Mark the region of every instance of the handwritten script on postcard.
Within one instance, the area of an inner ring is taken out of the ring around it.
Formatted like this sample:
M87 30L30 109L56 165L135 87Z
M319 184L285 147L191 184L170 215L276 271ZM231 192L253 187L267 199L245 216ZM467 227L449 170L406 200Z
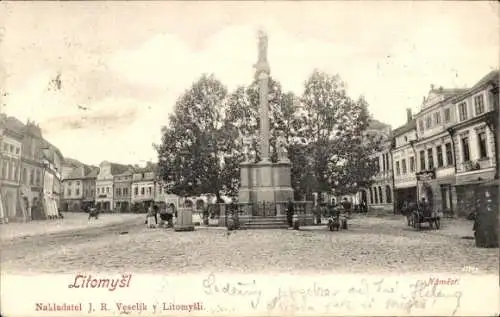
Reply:
M338 283L329 283L321 280L313 281L307 284L297 281L297 283L275 284L275 288L265 286L257 281L247 279L239 281L219 278L211 274L201 282L203 290L208 297L215 296L226 299L218 302L212 309L211 313L223 313L243 311L263 312L274 315L283 314L317 315L322 314L373 312L399 314L416 314L425 312L438 311L442 314L453 316L457 314L462 304L463 293L460 287L460 278L450 278L430 277L426 279L411 280L390 278L361 278L347 282L339 278Z
M30 276L2 275L2 286L10 292L2 292L2 312L9 315L21 316L86 315L90 316L139 315L177 316L188 314L192 316L274 316L363 315L382 316L391 315L406 316L441 315L445 316L478 315L494 315L498 313L499 296L498 276L485 276L474 274L442 275L328 275L232 275L220 273L210 273L187 275L99 274L87 272L74 275L44 275ZM32 285L28 289L21 285Z

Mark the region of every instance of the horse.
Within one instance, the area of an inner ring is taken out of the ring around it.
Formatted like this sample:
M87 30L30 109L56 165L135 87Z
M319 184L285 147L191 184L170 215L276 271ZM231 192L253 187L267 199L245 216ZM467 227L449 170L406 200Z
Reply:
M414 202L410 202L401 208L401 214L406 217L408 226L413 226L414 224L414 213L418 212L417 204Z

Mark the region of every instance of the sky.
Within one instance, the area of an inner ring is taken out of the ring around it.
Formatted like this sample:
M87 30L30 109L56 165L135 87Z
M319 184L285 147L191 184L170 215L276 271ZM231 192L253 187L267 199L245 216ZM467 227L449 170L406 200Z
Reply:
M34 120L40 124L44 137L59 148L64 156L77 159L87 164L98 164L104 160L118 163L143 165L146 161L158 159L152 145L161 141L161 126L165 125L178 97L203 73L212 73L231 90L240 85L250 84L254 75L253 65L257 59L257 29L264 28L269 36L268 56L272 77L281 82L284 89L301 95L304 83L314 69L340 75L352 97L365 96L373 117L396 128L406 122L406 107L419 112L423 96L427 95L431 84L448 88L463 88L472 85L491 70L499 68L499 8L496 2L455 2L451 1L397 2L370 1L272 2L98 2L3 2L0 8L0 78L2 111L23 121ZM50 83L60 73L61 89L52 89Z

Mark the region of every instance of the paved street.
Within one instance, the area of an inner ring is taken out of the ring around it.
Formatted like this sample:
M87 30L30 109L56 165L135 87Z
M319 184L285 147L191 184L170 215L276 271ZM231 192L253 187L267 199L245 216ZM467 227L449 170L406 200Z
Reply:
M248 230L229 233L223 228L197 228L195 232L175 232L170 229L146 229L143 223L143 215L132 215L125 221L119 223L110 219L119 219L119 215L105 215L108 219L97 225L81 226L73 231L60 231L16 238L2 239L1 263L3 272L35 272L58 273L80 271L107 271L162 272L227 271L244 272L259 271L300 272L360 273L389 271L394 272L416 272L421 271L444 272L460 272L464 266L478 267L478 273L496 273L498 269L498 249L479 249L474 246L474 241L460 238L472 234L470 221L444 219L441 230L418 232L407 227L402 217L390 217L382 218L359 216L351 220L349 231L329 232L324 226L304 228L300 231L286 230ZM82 218L81 223L87 222Z

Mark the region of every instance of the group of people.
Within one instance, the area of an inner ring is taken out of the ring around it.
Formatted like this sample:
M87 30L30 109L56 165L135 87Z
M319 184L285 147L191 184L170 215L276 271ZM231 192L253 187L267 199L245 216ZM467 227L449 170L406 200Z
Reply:
M162 208L160 211L160 207L156 204L151 204L148 208L147 216L145 223L148 228L155 228L159 226L164 226L165 224L169 227L173 227L173 220L175 215L174 211L169 208ZM161 221L157 220L159 215L160 220Z

